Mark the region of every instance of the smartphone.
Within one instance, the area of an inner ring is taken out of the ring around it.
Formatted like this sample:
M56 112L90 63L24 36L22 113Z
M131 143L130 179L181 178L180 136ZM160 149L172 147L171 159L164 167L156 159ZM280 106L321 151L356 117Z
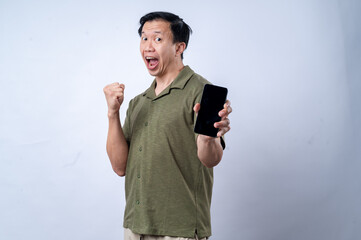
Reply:
M208 84L207 83L204 87L200 105L200 110L199 110L194 129L195 134L196 133L213 137L217 137L217 132L218 134L219 129L214 127L214 123L220 121L221 117L217 114L222 110L225 103L228 91L227 88L222 87Z

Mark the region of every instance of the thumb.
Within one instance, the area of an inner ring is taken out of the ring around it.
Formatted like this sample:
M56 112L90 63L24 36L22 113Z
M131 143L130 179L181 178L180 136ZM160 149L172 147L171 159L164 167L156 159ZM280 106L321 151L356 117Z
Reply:
M193 109L196 114L199 112L200 108L200 103L199 103L195 104L195 105Z

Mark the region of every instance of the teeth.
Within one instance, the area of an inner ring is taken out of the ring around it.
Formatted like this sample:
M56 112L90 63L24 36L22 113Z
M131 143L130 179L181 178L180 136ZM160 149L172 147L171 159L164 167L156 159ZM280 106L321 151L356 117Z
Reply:
M153 57L146 57L147 60L156 59Z

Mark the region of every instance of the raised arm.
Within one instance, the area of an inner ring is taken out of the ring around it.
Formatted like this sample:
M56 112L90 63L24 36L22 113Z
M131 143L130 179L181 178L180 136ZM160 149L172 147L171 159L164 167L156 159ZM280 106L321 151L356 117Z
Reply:
M108 85L103 89L106 99L108 107L108 114L109 124L107 140L106 149L114 172L121 176L125 175L126 166L128 154L128 145L125 138L120 121L119 110L123 102L124 96L124 91L125 85L117 83L113 83Z

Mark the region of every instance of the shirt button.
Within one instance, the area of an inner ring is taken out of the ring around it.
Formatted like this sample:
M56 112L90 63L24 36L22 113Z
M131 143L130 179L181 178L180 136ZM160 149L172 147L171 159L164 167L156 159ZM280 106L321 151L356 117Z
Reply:
M138 180L140 178L140 174L138 174L137 176Z
M139 149L140 153L142 151L142 147L140 145Z
M145 126L148 126L148 122L145 122Z
M139 205L140 203L139 199L138 201L137 199L136 204Z

